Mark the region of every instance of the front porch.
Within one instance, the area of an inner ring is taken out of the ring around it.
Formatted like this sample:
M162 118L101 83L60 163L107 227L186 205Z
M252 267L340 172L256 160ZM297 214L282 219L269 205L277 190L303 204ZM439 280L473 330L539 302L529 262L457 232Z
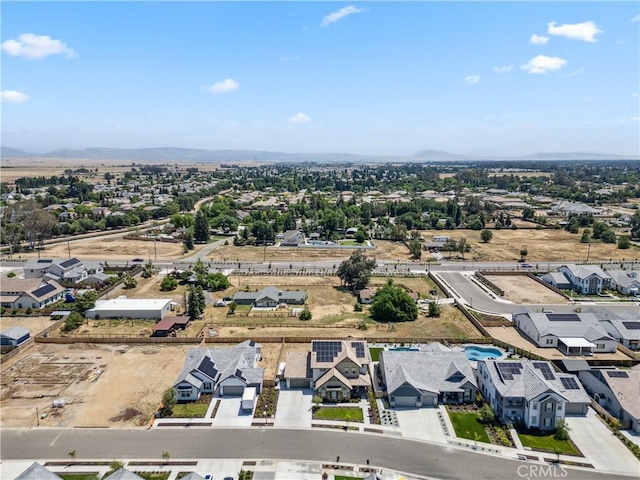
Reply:
M558 338L558 349L567 356L576 356L593 355L596 345L583 338Z

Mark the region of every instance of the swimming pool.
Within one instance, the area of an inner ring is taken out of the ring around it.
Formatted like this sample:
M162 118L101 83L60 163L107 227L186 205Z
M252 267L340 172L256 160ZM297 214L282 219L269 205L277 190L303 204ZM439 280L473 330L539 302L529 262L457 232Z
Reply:
M470 346L466 346L464 350L469 360L474 361L480 360L488 358L500 358L503 356L504 352L496 348L490 347Z
M387 349L390 351L418 351L421 349L414 347L391 347Z

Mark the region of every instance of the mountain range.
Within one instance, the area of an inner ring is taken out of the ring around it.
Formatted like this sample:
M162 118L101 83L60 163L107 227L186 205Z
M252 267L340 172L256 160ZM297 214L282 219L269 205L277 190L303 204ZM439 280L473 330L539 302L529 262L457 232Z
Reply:
M410 156L388 156L363 155L344 153L291 153L243 150L207 150L172 147L126 149L110 148L89 148L80 150L62 149L44 153L33 153L2 146L0 155L2 159L21 158L95 160L119 160L137 162L156 161L161 162L203 162L207 163L222 162L316 162L320 163L331 162L351 162L355 163L374 162L456 162L480 160L513 161L558 161L581 160L637 160L638 156L631 156L589 152L544 152L518 156L498 156L464 155L435 150L421 150Z

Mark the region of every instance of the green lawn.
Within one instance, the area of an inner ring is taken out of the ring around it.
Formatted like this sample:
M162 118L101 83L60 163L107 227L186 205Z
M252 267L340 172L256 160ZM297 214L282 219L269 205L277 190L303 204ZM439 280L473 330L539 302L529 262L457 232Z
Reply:
M379 361L379 357L380 353L385 349L381 347L370 347L369 349L372 363L373 362L375 362Z
M337 240L340 245L359 246L366 246L366 244L364 243L359 243L354 239L345 239L341 240Z
M136 474L146 480L167 480L171 472L135 472Z
M98 478L99 478L99 474L100 473L96 472L95 473L85 474L70 474L58 473L57 475L63 479L64 480L94 480Z
M490 440L483 424L480 423L477 413L466 413L448 412L450 418L455 430L456 435L459 437L481 442L490 443Z
M314 419L335 420L347 421L347 416L350 416L348 421L359 422L363 422L363 414L362 409L350 407L320 407L314 414Z
M182 404L176 404L173 408L173 412L172 417L177 418L203 418L208 408L209 404L207 403L186 403Z
M523 445L532 449L554 453L558 450L561 454L574 455L580 455L573 445L570 441L560 440L555 439L553 434L537 435L518 433L518 435Z
M360 477L346 476L340 475L335 475L334 478L336 480L364 480Z

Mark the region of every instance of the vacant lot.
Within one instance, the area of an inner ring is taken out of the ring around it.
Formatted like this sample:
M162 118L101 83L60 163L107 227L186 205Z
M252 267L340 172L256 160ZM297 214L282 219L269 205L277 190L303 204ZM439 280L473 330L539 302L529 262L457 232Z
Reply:
M542 230L528 229L521 229L515 230L504 229L500 230L491 230L494 238L488 243L482 243L480 239L480 231L464 230L455 230L444 233L454 239L464 237L471 243L472 251L464 255L467 260L488 261L514 261L519 259L521 250L526 248L528 253L526 260L531 263L541 262L541 268L546 261L583 261L587 259L588 244L579 243L581 234L571 234L563 230L549 229ZM607 244L596 242L591 244L589 255L591 261L615 260L640 258L640 250L633 248L626 250L618 250L615 244ZM449 257L449 252L443 252L445 259Z
M29 330L32 337L35 336L54 323L49 316L27 317L15 317L8 315L3 315L1 321L2 329L3 331L16 326L24 327Z
M24 355L4 365L1 373L2 391L1 425L5 427L14 426L31 426L36 424L36 406L40 414L47 413L47 418L39 420L41 426L95 426L110 425L120 427L146 425L157 407L163 391L171 386L181 369L189 345L138 346L130 345L51 345L39 344ZM55 399L65 399L65 408L51 409L51 402Z
M212 251L208 258L210 260L233 261L270 261L274 262L328 260L334 259L338 262L350 256L354 249L307 247L282 247L276 246L266 247L258 247L250 246L238 247L231 245L224 245ZM375 241L376 249L366 249L366 255L381 260L409 260L410 256L407 247L400 242L382 241Z
M542 304L565 303L566 299L543 285L525 275L510 275L506 276L500 275L487 275L485 277L505 292L504 299L509 300L515 303L538 303Z

